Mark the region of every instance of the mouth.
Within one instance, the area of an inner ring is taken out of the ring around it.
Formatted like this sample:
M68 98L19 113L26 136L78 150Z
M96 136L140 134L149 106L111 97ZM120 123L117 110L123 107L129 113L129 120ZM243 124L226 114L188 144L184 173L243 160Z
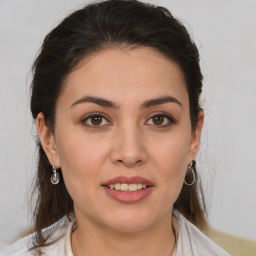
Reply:
M139 190L145 189L150 186L145 185L147 184L137 183L128 184L124 183L118 183L114 184L106 185L106 187L110 189L119 191L124 192L135 192Z
M135 203L140 201L146 197L152 192L154 188L154 183L144 178L137 176L135 177L131 177L119 176L108 181L103 184L102 185L102 186L109 196L119 202L126 203Z

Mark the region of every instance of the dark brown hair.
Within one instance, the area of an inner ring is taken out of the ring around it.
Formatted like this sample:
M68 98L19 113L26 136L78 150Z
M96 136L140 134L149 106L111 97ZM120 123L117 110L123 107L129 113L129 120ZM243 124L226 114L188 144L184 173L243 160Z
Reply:
M108 47L149 47L158 51L177 63L182 71L185 78L189 99L191 126L193 132L197 126L200 109L199 101L202 88L202 76L199 64L199 55L196 45L191 39L185 27L165 8L131 0L109 0L89 5L73 13L67 17L47 35L42 45L41 50L33 66L33 78L31 88L32 92L31 99L31 110L34 120L41 111L45 118L47 126L54 132L55 114L56 101L62 89L63 84L68 75L78 64L84 58L95 52ZM61 177L60 183L55 186L50 183L52 172L51 166L41 145L38 140L39 153L37 175L35 187L38 196L34 214L35 218L35 248L45 246L47 242L48 236L43 236L42 229L49 226L63 217L73 213L73 202L67 191L62 178L61 169L58 170ZM174 207L193 223L201 229L206 225L204 199L198 174L194 186L184 185ZM187 182L194 177L186 176Z

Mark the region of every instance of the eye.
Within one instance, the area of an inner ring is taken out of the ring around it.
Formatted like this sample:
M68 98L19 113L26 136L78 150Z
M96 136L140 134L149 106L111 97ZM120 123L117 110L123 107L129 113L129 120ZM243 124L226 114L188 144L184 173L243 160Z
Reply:
M82 123L87 126L93 128L99 128L103 126L109 125L111 123L102 115L97 113L93 113L95 114L92 114L88 116L82 120Z
M159 114L152 116L149 120L148 118L147 124L155 126L164 127L166 127L174 123L175 123L174 119L171 117L165 114Z

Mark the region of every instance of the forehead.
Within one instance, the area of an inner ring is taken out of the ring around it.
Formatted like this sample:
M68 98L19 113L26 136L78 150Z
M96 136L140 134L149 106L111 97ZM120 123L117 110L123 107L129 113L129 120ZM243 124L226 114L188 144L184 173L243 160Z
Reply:
M97 53L83 59L75 69L68 76L64 84L64 89L60 97L67 97L69 101L76 101L79 97L88 95L101 97L121 103L128 100L132 102L140 100L142 101L148 98L160 97L166 94L180 98L181 101L188 101L188 97L185 82L182 71L176 63L155 50L149 48L119 49L105 49Z

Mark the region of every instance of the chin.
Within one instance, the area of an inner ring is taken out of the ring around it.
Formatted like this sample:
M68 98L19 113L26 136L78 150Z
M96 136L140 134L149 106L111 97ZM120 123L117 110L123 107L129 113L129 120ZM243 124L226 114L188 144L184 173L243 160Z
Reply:
M141 212L138 214L124 214L114 215L110 216L110 218L104 220L104 224L110 228L110 229L121 232L139 232L147 229L151 226L156 222L150 212L147 214L142 214Z

